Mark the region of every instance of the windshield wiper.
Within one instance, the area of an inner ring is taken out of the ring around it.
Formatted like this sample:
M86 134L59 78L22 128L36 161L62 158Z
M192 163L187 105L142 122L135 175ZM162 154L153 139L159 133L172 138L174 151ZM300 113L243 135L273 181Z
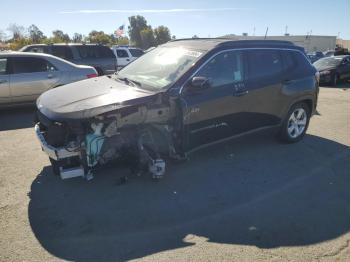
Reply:
M139 82L134 80L132 80L126 77L117 77L117 79L122 81L128 84L128 85L132 84L132 85L141 87L143 85Z

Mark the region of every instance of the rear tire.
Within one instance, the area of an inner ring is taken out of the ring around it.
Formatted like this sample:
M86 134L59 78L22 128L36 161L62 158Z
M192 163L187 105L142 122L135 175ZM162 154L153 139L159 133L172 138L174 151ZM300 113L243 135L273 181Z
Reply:
M95 67L96 72L97 70L98 76L100 76L104 75L104 73L102 69L98 67Z
M337 83L338 85L339 80L339 76L336 74L334 74L331 79L330 84L331 86L336 87Z
M308 127L311 114L310 109L308 105L304 103L297 103L292 106L289 111L284 120L279 132L279 138L282 142L289 143L295 143L301 140L304 136L306 132Z

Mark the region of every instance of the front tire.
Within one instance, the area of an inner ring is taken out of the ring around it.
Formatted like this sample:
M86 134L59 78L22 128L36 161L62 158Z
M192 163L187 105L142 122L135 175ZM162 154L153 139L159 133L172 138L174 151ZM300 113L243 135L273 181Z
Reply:
M55 176L59 176L60 174L59 162L53 159L49 158L51 165L52 171Z
M294 143L300 141L304 136L306 132L308 127L311 114L310 115L310 110L307 104L303 103L297 103L292 106L285 118L282 125L279 133L279 137L282 142L289 143Z

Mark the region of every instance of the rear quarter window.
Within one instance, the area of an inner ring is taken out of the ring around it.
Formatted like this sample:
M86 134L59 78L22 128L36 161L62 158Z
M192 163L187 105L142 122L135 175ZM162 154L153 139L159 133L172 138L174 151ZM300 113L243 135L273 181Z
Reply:
M283 58L283 67L285 72L293 77L304 77L315 73L316 70L314 68L310 63L306 57L305 55L298 51L287 50L283 50L282 52Z
M251 50L247 51L248 72L248 76L250 79L254 79L270 77L277 76L281 74L283 70L282 59L280 53L276 50L260 50Z

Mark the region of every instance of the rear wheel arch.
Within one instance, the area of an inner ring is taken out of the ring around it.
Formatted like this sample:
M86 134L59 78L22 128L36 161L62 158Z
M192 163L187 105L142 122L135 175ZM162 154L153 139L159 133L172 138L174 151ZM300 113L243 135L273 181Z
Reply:
M307 105L310 113L310 115L313 111L314 103L312 99L303 99L305 100L301 100L297 102L292 105L293 106L298 103L303 103Z
M291 109L291 108L297 104L302 103L306 104L308 107L310 114L312 114L314 105L314 100L310 97L306 98L301 98L294 101L286 107L284 112L282 116L282 121L284 120L288 113Z

